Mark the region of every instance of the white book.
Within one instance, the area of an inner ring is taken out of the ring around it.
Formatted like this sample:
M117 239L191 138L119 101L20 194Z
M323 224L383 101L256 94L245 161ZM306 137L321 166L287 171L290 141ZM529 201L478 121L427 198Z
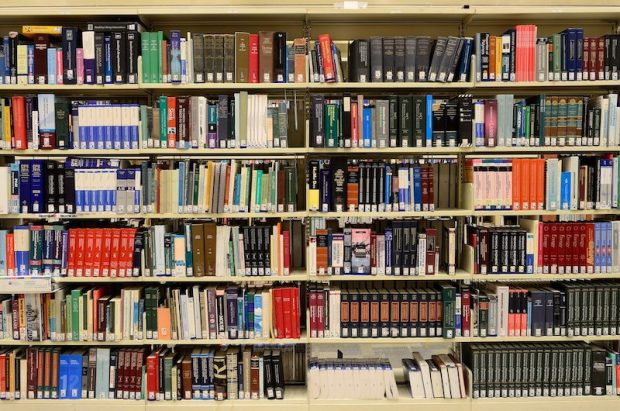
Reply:
M488 289L492 292L497 295L497 335L501 337L507 336L508 332L508 320L509 298L509 287L506 285L492 284L488 284Z
M408 362L403 365L403 371L407 381L409 382L410 391L411 391L412 398L425 398L424 385L422 377L422 372L419 367L413 360L409 360Z
M192 287L192 296L191 300L193 304L193 316L194 334L195 338L199 339L203 338L202 331L201 311L200 302L200 288L197 284Z
M608 138L607 145L612 146L618 145L618 141L616 140L617 134L617 118L618 98L618 94L612 93L608 95L608 121L607 134Z
M433 391L431 377L430 373L430 369L426 361L423 357L419 352L413 352L412 357L414 361L419 368L421 372L425 398L433 398Z
M424 360L428 365L429 370L432 389L432 393L433 393L431 398L445 398L441 372L438 366L431 360Z
M205 148L207 145L207 101L206 97L200 96L196 99L198 99L198 143L198 148Z

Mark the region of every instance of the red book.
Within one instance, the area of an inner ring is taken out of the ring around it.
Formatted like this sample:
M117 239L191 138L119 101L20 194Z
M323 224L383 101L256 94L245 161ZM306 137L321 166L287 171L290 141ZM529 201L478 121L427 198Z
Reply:
M429 189L428 172L428 168L424 166L420 166L421 171L420 174L421 184L421 188L422 196L421 203L422 211L428 211Z
M509 302L508 319L508 328L507 332L508 336L515 336L515 314L517 301L516 294L516 290L512 289L509 289L509 294L508 298Z
M7 258L6 256L7 263L6 261L7 267L7 276L11 276L15 274L15 264L14 241L14 237L13 233L8 233L6 236L6 250Z
M484 126L485 130L485 145L489 147L494 147L497 143L497 100L493 99L486 99L484 102L484 116L485 122Z
M123 257L121 261L123 262L123 267L120 267L122 271L124 267L124 276L131 277L133 274L133 257L134 241L136 230L135 228L124 228L123 231L123 236L124 242L122 242Z
M141 399L142 383L142 370L144 353L144 349L140 348L133 351L131 357L131 365L134 370L134 391L136 399Z
M92 298L93 298L93 326L94 327L93 332L95 335L89 337L96 341L96 334L97 330L96 328L98 324L98 303L99 299L105 295L105 289L101 287L93 288Z
M110 277L110 263L112 243L112 234L114 229L107 228L103 230L103 239L101 263L101 275L105 277Z
M355 148L359 146L359 138L358 109L358 105L357 101L351 101L351 124L350 128L351 130L351 148Z
M25 107L25 101L24 96L12 96L11 101L12 120L13 132L12 147L22 150L27 149L26 120Z
M3 398L6 398L7 386L7 381L6 377L8 373L6 371L7 364L6 357L6 353L2 353L1 355L0 353L0 393L2 393L6 396Z
M69 242L68 247L67 272L67 276L71 277L76 275L76 263L77 231L78 229L73 228L68 230L69 231L68 238Z
M77 238L75 262L76 276L80 277L84 275L84 263L86 243L86 229L76 229Z
M587 234L587 228L585 223L580 223L576 225L579 237L578 241L579 243L579 273L587 273L587 251L588 247Z
M159 359L159 351L155 351L147 357L146 366L146 382L147 400L156 400L159 392L159 371L158 367Z
M293 338L301 338L300 323L300 302L299 287L292 287L292 301L293 307L292 305L293 331Z
M290 231L282 231L283 241L283 265L284 275L289 275L291 271L291 256L290 235Z
M258 34L250 34L249 37L249 83L259 83L259 76L258 72L259 68L259 38Z
M85 276L89 277L93 276L94 267L95 263L94 261L95 239L95 229L85 229L86 234L86 238L84 260L84 268Z
M371 231L370 242L370 259L371 273L376 275L377 271L377 237L376 233L372 232Z
M336 82L336 77L334 64L332 50L332 42L329 34L320 34L318 38L320 50L321 60L323 68L324 77L326 82Z
M283 293L283 288L277 288L272 291L273 302L273 306L272 313L274 313L274 318L272 318L272 322L274 325L274 338L285 338L284 325L284 318Z
M48 71L47 62L47 55L49 43L49 34L36 34L34 40L35 44L34 55L34 68L35 84L44 84L48 83L47 78Z
M565 248L564 259L565 257L564 266L564 273L572 273L572 270L574 259L579 257L573 254L578 251L573 250L573 224L567 223L569 224L564 224L564 236L565 234L564 243Z
M583 52L582 75L582 80L589 80L589 73L591 70L590 46L591 37L586 37L583 41Z
M515 25L516 36L516 40L515 63L515 81L523 81L523 75L522 77L523 68L523 64L522 60L524 45L524 34L522 25Z
M102 259L103 255L102 251L103 247L103 238L104 234L103 233L105 229L101 228L92 230L94 231L94 238L93 261L93 276L98 277L102 276Z
M40 377L42 373L37 373L38 366L37 362L38 358L38 349L34 348L27 348L27 352L26 356L27 360L27 369L20 372L27 372L27 399L36 399L37 378L38 374Z
M177 134L177 101L176 97L167 97L167 128L168 148L176 148Z
M62 48L57 48L56 53L56 84L63 84L63 79L64 67L63 60L64 62Z
M434 192L434 186L433 182L434 180L434 176L433 167L431 166L427 166L428 189L428 207L429 211L435 211L435 207L434 203L435 201Z
M119 265L120 267L119 261L120 253L121 233L121 229L112 229L111 253L110 258L110 277L117 277L119 273Z
M286 287L281 290L282 300L283 322L283 338L293 338L293 328L292 291L292 287ZM321 329L321 319L319 315L319 329ZM319 311L321 310L321 306L319 303ZM320 294L319 297L320 300Z
M432 275L436 274L437 260L437 229L433 228L426 228L425 231L427 244L426 259L426 266L425 275Z
M115 399L123 399L123 392L125 388L124 380L125 376L125 357L126 349L120 349L117 354L116 380L115 384L116 386L116 394Z
M554 274L558 273L558 257L559 259L558 249L559 223L550 223L550 228L548 244L549 262L550 271L549 272Z
M543 273L550 273L550 262L551 264L550 255L550 251L549 244L550 240L551 226L550 228L551 223L543 223L542 226L542 261Z
M595 67L596 73L596 80L604 80L604 69L605 63L604 65L605 57L605 41L604 37L597 38Z
M580 266L580 250L579 246L580 242L579 228L580 230L579 224L571 224L571 233L570 237L571 245L571 250L570 254L572 255L571 264L572 262L571 273L576 274L580 272L579 266Z
M317 293L317 297L316 306L317 304L316 317L317 337L321 338L325 337L325 311L326 313L325 304L325 291L319 290Z
M557 272L561 274L565 272L566 260L568 250L566 249L567 245L566 240L566 228L564 223L557 223L557 258L558 270Z
M118 263L118 277L127 277L127 254L128 244L129 238L125 228L120 229L120 241Z

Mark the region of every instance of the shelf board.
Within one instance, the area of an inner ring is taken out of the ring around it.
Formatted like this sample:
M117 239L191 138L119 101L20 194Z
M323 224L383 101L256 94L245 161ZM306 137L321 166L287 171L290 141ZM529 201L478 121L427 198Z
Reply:
M592 153L604 152L604 153L620 151L620 146L524 146L522 147L476 147L473 151L472 149L473 154L488 154L511 153L528 155L526 154L547 153L587 153L594 152Z
M141 213L121 214L104 212L100 213L56 214L43 213L33 214L28 213L8 214L0 214L0 219L46 219L50 220L75 219L139 219L143 218L156 219L204 219L227 218L237 218L241 219L256 218L301 218L306 216L306 211L298 211L294 212L259 212L237 213Z
M620 406L620 396L571 396L569 397L539 397L517 398L496 398L474 399L471 402L471 410L480 411L495 411L499 409L503 411L522 411L526 409L529 411L546 411L551 410L574 411L582 411L588 409L600 411L617 411Z
M143 93L140 89L140 85L136 84L109 84L103 85L79 84L64 84L60 85L54 84L29 84L23 85L11 84L0 84L0 92L62 92L93 93L128 93L132 94Z
M579 274L544 274L538 273L536 274L476 274L470 275L468 279L475 282L498 281L554 281L558 280L560 281L575 280L620 279L620 273Z
M11 401L3 401L2 404L16 411L39 411L43 409L47 411L98 411L109 408L114 410L123 411L144 411L146 403L144 400L126 400L90 399L66 400L26 399Z
M275 338L259 339L201 339L179 340L156 340L152 339L134 340L100 341L40 341L0 340L0 346L140 346L163 345L169 346L192 345L190 346L199 345L285 345L303 343L307 343L307 339L303 333L300 339L279 339Z
M310 154L329 154L352 155L377 154L399 154L403 155L416 154L432 155L441 154L453 154L470 153L474 152L473 147L469 146L465 147L410 147L406 148L400 147L372 148L323 148L311 147L306 149L306 152Z
M397 218L418 217L433 217L466 216L472 215L472 211L465 209L441 209L443 210L427 211L379 212L363 212L359 211L349 212L327 212L309 211L305 213L309 217L341 218L339 217L358 218L389 219Z
M618 85L618 80L583 80L581 81L545 81L503 82L493 81L485 82L483 81L475 83L474 88L477 89L516 89L531 88L535 89L546 88L602 88L616 88Z
M470 89L474 87L474 82L452 82L448 83L432 82L364 82L336 82L334 83L308 83L308 90L313 91L319 91L340 90L344 89L351 90L417 90L422 89L427 90L431 89L448 90L455 90Z
M178 277L172 276L156 277L158 276L138 277L53 277L52 281L56 283L162 283L190 283L194 284L207 283L235 283L268 282L285 282L308 281L308 276L302 271L294 271L291 275L285 276L216 276L194 277Z
M475 342L482 343L515 342L547 342L556 341L560 342L581 341L615 341L620 340L620 336L614 335L603 335L601 336L576 336L572 337L562 336L546 336L536 337L532 336L514 337L509 336L469 337L441 338L443 337L417 337L393 338L389 337L369 338L339 338L335 337L325 338L318 338L310 337L307 343L324 345L327 344L402 344L406 345L419 344L441 344L464 343L471 343Z
M620 214L620 209L612 209L608 210L556 210L552 211L548 210L475 210L469 214L471 215L476 216L532 216L555 215L613 215Z
M214 91L225 90L237 91L244 90L288 90L292 89L297 90L305 90L309 88L310 83L193 83L185 84L163 83L142 83L138 87L143 90L162 91L168 91L181 90L185 91L196 90L210 90Z
M471 279L471 275L462 270L457 270L456 275L450 275L443 273L432 275L424 275L420 276L416 275L338 275L312 275L308 277L309 281L315 281L319 282L324 281L330 282L347 281L442 281L467 280Z

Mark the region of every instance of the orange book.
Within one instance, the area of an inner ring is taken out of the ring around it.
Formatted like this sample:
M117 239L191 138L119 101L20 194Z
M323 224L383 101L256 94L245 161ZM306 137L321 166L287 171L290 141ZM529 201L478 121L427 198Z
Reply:
M112 234L111 250L110 261L110 277L117 277L119 273L119 264L121 241L121 228L116 228L118 229L113 229Z
M520 205L521 197L521 174L520 159L513 159L512 162L512 209L517 210L521 209L521 203Z
M529 170L528 166L527 159L519 159L520 177L520 184L521 188L520 193L521 193L520 198L520 208L523 210L529 210Z
M86 240L85 247L84 264L85 276L89 277L93 276L95 263L94 259L95 249L95 229L86 229Z
M225 189L224 198L224 202L225 206L229 205L233 202L229 200L229 196L231 195L230 190L230 189L231 167L230 165L225 165L226 169Z
M103 239L101 240L103 241L101 253L101 276L108 277L110 276L110 264L112 241L112 237L113 229L109 228L106 228L102 230Z
M51 354L52 367L51 386L50 385L51 398L56 399L58 394L58 381L59 373L58 375L59 367L59 357L60 353L58 348L54 348Z
M496 65L495 75L496 81L501 81L502 71L502 40L501 36L496 38L496 61L495 65Z
M490 36L489 45L489 78L492 82L496 80L495 73L496 75L496 52L497 36Z
M158 339L163 340L171 340L171 319L170 308L166 307L158 307L157 310L157 321L158 335Z
M537 206L536 204L537 194L538 169L537 164L537 159L527 159L529 172L528 171L529 177L528 189L529 193L529 210L536 210Z
M537 195L536 199L537 203L537 210L544 210L545 194L545 159L537 159L538 174L537 187Z
M328 254L329 250L328 245L328 230L324 229L317 229L316 232L317 243L316 250L316 264L317 270L319 274L326 274L328 269Z
M167 97L167 128L168 148L176 148L177 134L177 101L176 97Z
M76 276L80 277L84 276L84 263L86 243L86 229L76 229L77 238L76 249L75 266L76 272Z
M94 238L93 261L93 271L92 275L95 277L99 277L102 276L103 262L102 264L103 251L102 253L104 238L104 229L102 228L93 229L94 233Z
M6 236L6 253L7 275L12 277L15 273L15 265L14 242L14 234L9 232Z
M7 383L6 374L7 376L6 367L6 353L2 353L1 355L0 353L0 392L2 393L6 393L7 389Z

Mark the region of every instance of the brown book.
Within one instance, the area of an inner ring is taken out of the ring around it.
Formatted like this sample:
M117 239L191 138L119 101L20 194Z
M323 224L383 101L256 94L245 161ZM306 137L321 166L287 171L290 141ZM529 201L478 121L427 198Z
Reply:
M157 107L152 110L152 126L151 131L152 129L151 135L148 137L152 140L155 147L159 147L160 135L160 115L159 108ZM156 144L155 146L155 142L157 142Z
M51 355L51 377L50 394L50 398L54 399L58 399L58 386L59 380L58 382L59 373L58 375L59 367L59 362L60 348L53 348Z
M34 68L35 84L47 84L47 51L49 44L49 34L36 34L34 42L35 42L34 57Z
M192 247L193 257L193 270L194 276L199 277L205 276L205 248L204 233L203 224L192 224L191 227Z
M191 143L190 142L190 131L191 127L190 120L190 96L179 96L177 99L177 111L176 115L177 121L177 137L180 148L189 148Z
M142 387L142 369L143 353L143 349L131 350L129 371L130 377L129 395L130 399L140 399L140 394Z
M52 348L47 348L49 349L45 349L44 356L44 364L43 368L38 370L39 374L43 370L44 373L43 398L48 399L50 398L50 390L52 378Z
M217 228L216 224L212 222L203 224L204 236L204 245L205 267L205 276L216 276L216 248L217 240L216 236Z
M214 56L214 68L215 82L220 83L224 82L224 34L215 34L214 37L214 50L213 48Z
M306 83L306 57L307 53L306 46L306 39L302 38L294 39L293 45L294 59L295 72L294 81L296 83Z
M182 374L182 388L183 398L188 400L192 399L192 362L191 357L186 355L182 358L181 362Z
M23 370L22 372L27 372L27 399L36 399L37 375L38 375L36 371L38 367L37 366L38 353L36 348L28 348L26 353L27 363L27 370Z
M263 83L269 83L273 82L273 40L274 32L270 31L259 31L259 81Z
M227 34L223 36L223 52L224 82L230 83L235 82L235 35Z
M116 380L115 383L116 390L115 397L117 399L123 399L123 392L125 388L125 361L126 349L119 349L117 356Z
M250 391L251 399L259 399L260 381L260 359L258 353L253 353L251 357L250 364L251 362L250 369Z
M249 83L249 33L241 32L235 32L235 82L240 83Z
M204 34L204 46L205 66L204 68L207 82L215 82L215 56L216 52L215 47L215 35L211 34Z

